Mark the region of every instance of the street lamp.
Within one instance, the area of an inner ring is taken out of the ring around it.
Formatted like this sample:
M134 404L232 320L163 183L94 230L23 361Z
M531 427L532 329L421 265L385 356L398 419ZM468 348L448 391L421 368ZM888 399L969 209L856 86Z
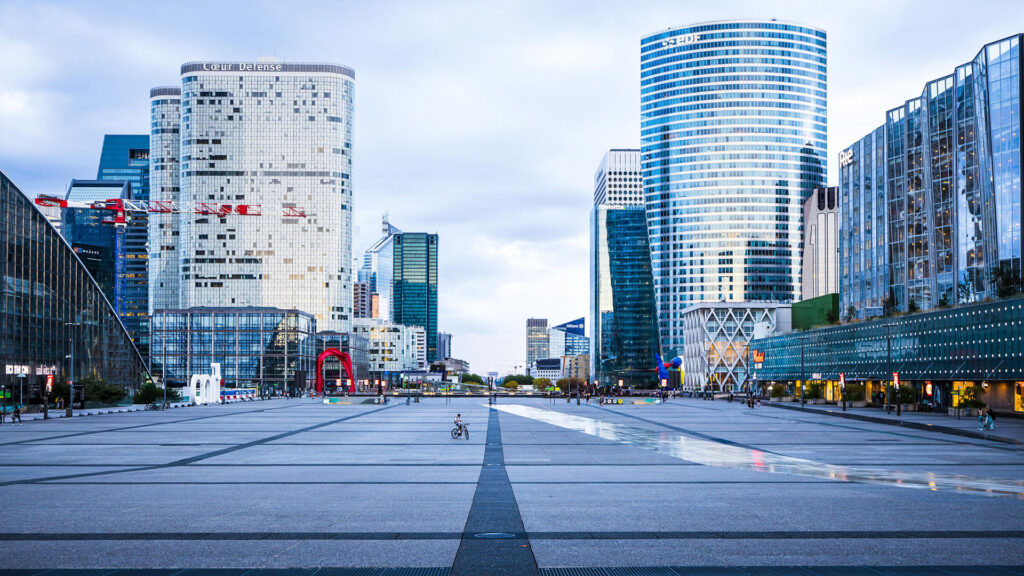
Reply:
M69 393L68 402L65 415L69 418L73 416L73 394L75 374L74 376L75 362L74 358L75 342L73 335L74 331L70 330L68 335L69 337L69 344L70 354L66 357L70 358L69 379ZM66 322L64 325L71 328L81 326L81 322Z

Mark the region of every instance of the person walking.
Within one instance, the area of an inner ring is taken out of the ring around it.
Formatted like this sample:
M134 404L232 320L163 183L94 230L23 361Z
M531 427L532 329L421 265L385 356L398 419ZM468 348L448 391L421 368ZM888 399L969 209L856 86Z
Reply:
M986 408L981 408L983 409L979 409L978 415L977 420L978 418L978 429L983 430L987 424L986 415Z
M994 425L995 419L994 412L990 409L986 411L986 424L989 431L994 431Z
M16 421L20 425L22 424L22 420L20 406L15 406L12 416L11 422L12 426Z

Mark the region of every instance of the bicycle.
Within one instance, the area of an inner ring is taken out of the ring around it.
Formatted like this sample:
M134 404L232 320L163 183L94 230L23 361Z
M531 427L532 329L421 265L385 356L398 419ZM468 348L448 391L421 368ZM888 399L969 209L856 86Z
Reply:
M464 424L460 427L456 427L452 429L451 434L451 439L457 439L461 436L464 436L467 441L469 438L468 424Z

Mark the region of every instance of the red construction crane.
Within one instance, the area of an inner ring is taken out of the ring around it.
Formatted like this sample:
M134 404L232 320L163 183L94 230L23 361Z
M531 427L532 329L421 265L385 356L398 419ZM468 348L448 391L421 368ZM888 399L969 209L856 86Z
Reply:
M103 221L123 228L128 222L127 213L132 212L163 213L190 213L214 216L222 219L232 215L245 216L263 216L262 205L256 204L224 204L201 202L139 201L135 200L113 199L92 202L78 201L69 201L63 198L43 195L34 199L35 204L46 207L77 208L114 211L114 219ZM281 216L285 218L306 218L305 208L294 206L280 206Z

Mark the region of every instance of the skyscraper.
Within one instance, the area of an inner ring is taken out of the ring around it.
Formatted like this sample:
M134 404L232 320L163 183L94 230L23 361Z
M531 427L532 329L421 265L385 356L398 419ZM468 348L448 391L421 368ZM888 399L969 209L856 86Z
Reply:
M886 187L885 128L880 126L840 153L840 266L840 313L842 318L850 319L851 308L855 319L881 315L888 292L888 246L886 242L886 213L888 209Z
M165 259L171 254L162 247L177 242L177 297L167 296L155 300L176 308L262 306L296 309L312 313L320 329L347 331L351 323L352 135L354 72L347 67L330 64L259 62L192 62L181 66L179 178L178 201L261 206L262 217L222 217L185 211L158 222L153 246ZM153 117L154 172L173 169L173 144L157 137L173 135L174 90L156 89L151 94ZM154 178L153 200L173 200L174 179ZM161 261L158 291L175 289L167 277L176 265Z
M653 364L658 348L657 316L655 308L649 244L643 198L639 150L612 149L605 154L594 178L594 207L591 215L590 238L591 363L591 374L604 385L616 385L620 379L627 385L644 385L656 380Z
M395 236L393 247L394 275L392 293L392 318L394 322L408 326L419 326L425 329L426 347L426 362L437 361L437 331L438 325L437 308L438 234L403 232Z
M118 313L143 357L149 359L149 318L148 212L131 213L131 219L124 232L125 255L123 272L124 306ZM97 181L126 182L130 184L130 199L144 201L150 200L149 135L105 135L98 168Z
M526 322L526 366L530 366L535 360L541 359L545 359L549 357L549 338L547 324L547 319L533 318L529 318Z
M641 39L641 157L654 283L662 348L667 356L683 353L683 309L702 302L767 300L790 301L799 295L802 204L814 188L824 183L826 146L826 36L824 31L796 24L767 20L710 22L655 32Z
M173 203L181 201L180 188L180 161L181 91L179 87L157 87L150 91L151 122L150 149L150 199L155 202ZM149 213L149 311L179 308L180 278L179 244L180 234L179 215L170 211Z
M379 317L407 326L418 326L424 328L426 336L425 347L428 363L437 360L437 306L438 234L403 232L389 223L386 214L382 220L382 237L366 252L363 268L358 275L373 288L370 305L373 309L373 296L376 296L377 308Z
M106 222L110 215L109 211L67 207L62 209L61 222L61 233L90 273L117 315L127 327L126 316L127 306L126 273L127 251L126 242L127 230L116 227ZM72 180L65 197L70 202L102 202L113 199L130 199L132 194L131 184L122 181ZM138 348L138 340L133 337Z

